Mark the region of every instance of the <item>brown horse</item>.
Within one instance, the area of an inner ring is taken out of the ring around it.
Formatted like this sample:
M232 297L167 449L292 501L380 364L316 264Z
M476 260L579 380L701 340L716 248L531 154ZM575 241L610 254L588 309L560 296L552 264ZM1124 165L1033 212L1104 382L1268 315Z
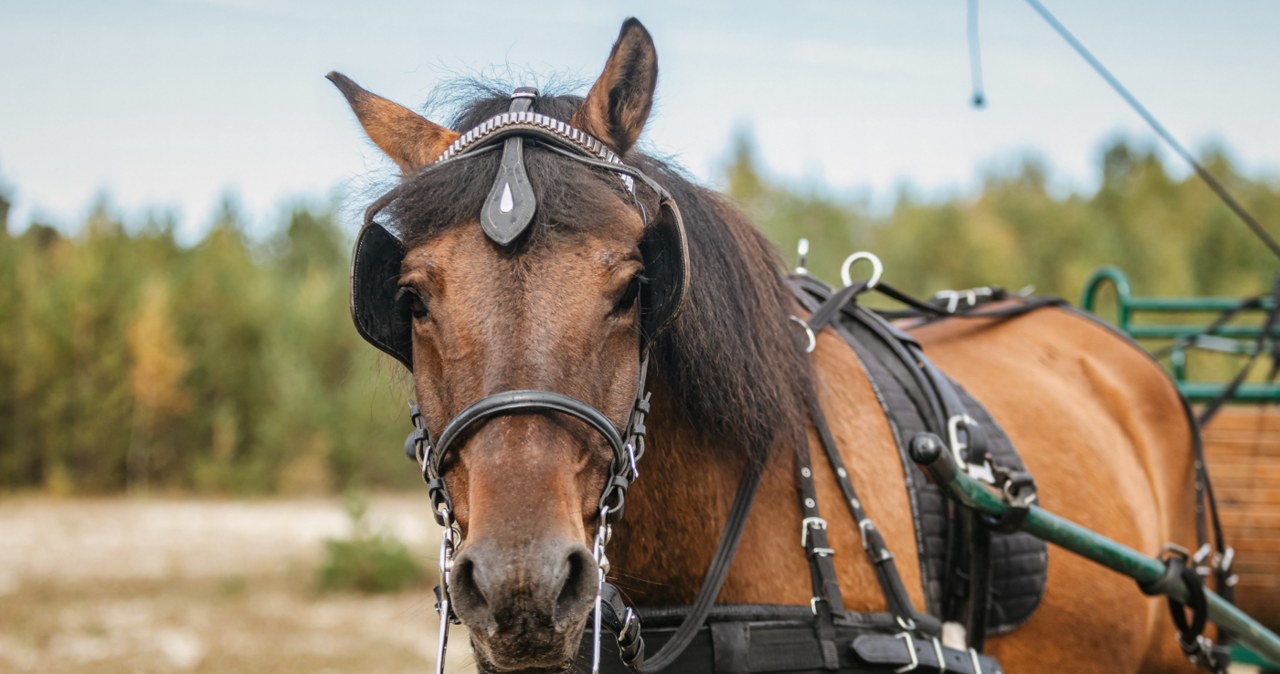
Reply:
M764 463L764 478L719 603L808 604L811 593L807 560L795 543L802 523L793 480L797 449L818 443L805 413L805 382L813 382L865 505L898 557L898 567L917 607L924 599L902 464L866 374L845 342L827 330L807 358L788 315L803 315L784 285L778 253L729 201L634 148L649 113L657 77L656 51L644 27L626 21L601 75L585 97L541 95L532 111L572 124L663 185L684 211L690 271L686 305L653 346L650 447L609 549L612 579L638 605L689 603L696 592L728 514L736 483L750 462ZM563 393L600 410L618 427L625 427L636 389L641 341L638 288L646 282L645 217L658 209L652 195L632 196L608 172L532 144L523 151L538 209L525 235L504 246L494 242L477 220L499 167L498 152L426 171L460 134L333 75L370 138L404 171L401 185L377 210L394 225L406 253L393 275L419 403L432 438L467 405L497 392L526 388ZM1042 504L1133 548L1153 554L1169 541L1189 546L1193 540L1191 437L1174 388L1153 362L1100 326L1064 310L1046 309L1007 321L941 321L915 332L933 359L986 405L1004 427L1037 477ZM568 415L544 412L495 416L473 427L443 459L442 471L464 541L455 562L452 587L456 613L470 630L477 661L486 672L558 672L570 667L592 611L597 570L589 548L598 526L599 500L613 456L604 439ZM1186 670L1161 602L1142 596L1132 582L1063 551L1053 550L1042 606L1022 628L988 642L1008 672L1161 672ZM830 511L830 537L847 609L884 610L884 598L847 512ZM450 127L466 131L508 109L511 94L494 90L474 99ZM823 503L843 502L834 475L817 470L817 490Z

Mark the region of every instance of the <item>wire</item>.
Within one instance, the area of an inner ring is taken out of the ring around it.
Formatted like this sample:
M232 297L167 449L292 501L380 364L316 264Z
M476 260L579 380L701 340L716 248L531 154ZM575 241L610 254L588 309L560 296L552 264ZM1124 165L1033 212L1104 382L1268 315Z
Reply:
M1192 167L1197 174L1276 256L1280 258L1280 245L1211 173L1198 162L1192 155L1076 37L1052 14L1037 0L1025 0L1092 68L1174 151Z
M974 107L980 109L985 106L986 101L983 83L983 75L981 57L979 27L979 13L978 0L968 0L968 36L971 78L973 92L971 102Z

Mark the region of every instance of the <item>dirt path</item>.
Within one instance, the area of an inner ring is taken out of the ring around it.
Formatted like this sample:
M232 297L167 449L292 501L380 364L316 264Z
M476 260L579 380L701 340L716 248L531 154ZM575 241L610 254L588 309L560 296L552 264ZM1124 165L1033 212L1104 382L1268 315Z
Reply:
M351 526L339 499L233 501L229 500L121 499L68 500L10 497L0 499L0 642L0 671L98 674L148 672L250 673L259 672L391 673L429 671L434 657L435 613L428 585L390 596L319 595L314 586L325 537L347 537ZM437 530L426 509L425 495L373 497L368 520L401 538L425 565L434 559ZM461 636L450 660L463 672L470 659Z

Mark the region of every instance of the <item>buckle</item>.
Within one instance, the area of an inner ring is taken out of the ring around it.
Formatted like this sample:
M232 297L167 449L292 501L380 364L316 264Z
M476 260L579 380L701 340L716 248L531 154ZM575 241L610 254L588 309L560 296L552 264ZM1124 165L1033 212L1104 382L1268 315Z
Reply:
M974 648L969 648L968 652L970 656L974 674L983 674L979 655Z
M990 463L976 464L969 462L964 455L969 446L967 439L961 440L958 432L962 426L967 432L969 428L978 425L974 419L966 414L958 414L950 417L947 422L948 441L957 466L968 475L985 481L990 484L994 484L995 478Z
M816 530L827 530L827 523L825 519L820 517L807 517L802 520L801 545L802 548L807 548L808 536L811 529Z
M915 670L919 665L919 660L916 652L914 639L910 634L904 631L898 634L895 638L901 638L904 642L909 658L909 663L894 670L895 674L900 674Z
M945 656L941 642L937 636L931 638L932 643L937 663L937 666L939 674L944 674L947 670Z
M625 449L629 463L630 472L632 476L630 480L634 481L639 478L640 474L638 470L637 461L634 444L630 442L625 445Z

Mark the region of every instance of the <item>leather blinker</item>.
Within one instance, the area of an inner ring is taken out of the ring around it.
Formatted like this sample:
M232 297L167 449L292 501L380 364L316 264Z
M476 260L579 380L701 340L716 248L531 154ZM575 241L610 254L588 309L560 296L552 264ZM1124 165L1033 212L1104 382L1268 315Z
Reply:
M405 252L400 241L380 224L371 221L363 226L357 237L353 252L351 275L350 311L357 331L367 342L394 357L412 371L412 337L409 324L396 306L396 296L401 265Z

